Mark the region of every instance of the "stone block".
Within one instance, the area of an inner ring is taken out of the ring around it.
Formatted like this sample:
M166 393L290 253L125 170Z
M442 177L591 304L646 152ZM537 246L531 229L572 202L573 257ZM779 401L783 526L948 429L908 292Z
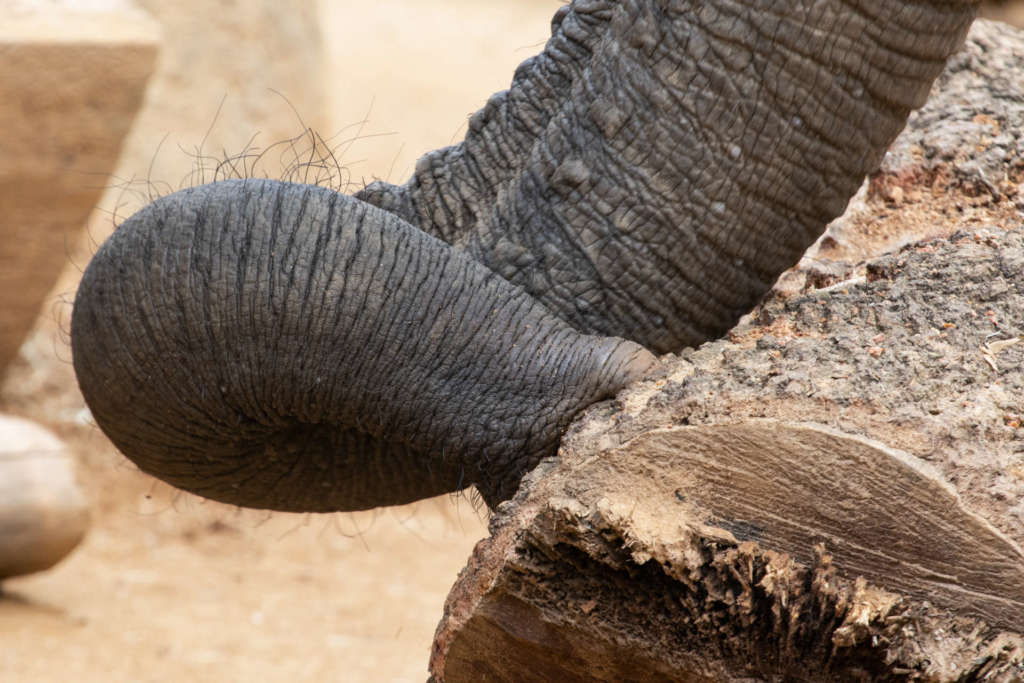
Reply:
M158 45L158 27L144 14L125 3L107 2L99 10L93 5L70 1L62 2L13 2L0 7L0 125L3 152L0 156L0 373L10 363L43 306L45 298L68 261L87 219L103 193L125 137L143 98L146 82L154 66Z

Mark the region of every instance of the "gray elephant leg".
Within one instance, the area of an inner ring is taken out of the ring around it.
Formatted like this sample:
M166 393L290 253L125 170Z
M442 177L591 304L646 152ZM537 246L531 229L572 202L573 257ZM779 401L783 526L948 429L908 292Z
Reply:
M180 487L223 502L281 510L348 510L402 503L476 484L490 504L512 495L520 475L553 450L573 414L635 380L655 359L632 341L582 336L521 291L477 263L380 209L322 188L269 181L225 181L187 190L160 199L127 220L96 254L82 281L72 320L73 359L86 400L103 432L144 470Z

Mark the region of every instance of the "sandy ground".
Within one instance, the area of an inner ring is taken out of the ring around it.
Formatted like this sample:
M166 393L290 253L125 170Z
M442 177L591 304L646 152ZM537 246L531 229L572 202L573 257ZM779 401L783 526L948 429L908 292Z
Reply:
M93 502L93 526L82 547L50 572L4 582L0 601L0 682L110 681L423 681L432 636L448 589L486 525L467 498L441 499L372 513L317 516L266 514L206 502L157 483L128 465L91 423L74 381L66 335L70 295L92 246L69 256L72 265L0 390L0 411L28 417L51 428L70 443L80 461L80 477ZM506 87L516 64L536 51L546 38L556 0L506 2L391 0L363 3L323 0L322 12L328 68L329 131L340 131L370 115L343 159L356 182L373 177L404 178L421 152L451 143L464 129L466 118L494 91ZM110 220L100 212L90 231L99 239ZM148 151L122 173L144 172Z

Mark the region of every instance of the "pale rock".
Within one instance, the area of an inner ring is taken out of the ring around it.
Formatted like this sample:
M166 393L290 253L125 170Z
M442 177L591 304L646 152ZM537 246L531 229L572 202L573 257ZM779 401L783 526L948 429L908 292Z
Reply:
M0 579L37 572L50 568L70 553L83 539L89 524L89 511L87 501L75 478L73 462L66 445L54 435L33 422L0 414Z

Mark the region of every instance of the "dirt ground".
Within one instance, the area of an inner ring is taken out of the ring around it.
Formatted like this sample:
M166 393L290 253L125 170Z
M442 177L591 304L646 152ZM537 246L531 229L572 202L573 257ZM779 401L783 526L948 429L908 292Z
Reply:
M214 504L176 491L144 475L123 459L91 423L73 376L66 334L70 297L92 245L69 255L70 267L0 390L0 411L37 420L69 442L79 460L79 475L92 501L93 526L85 541L67 560L49 572L4 582L0 601L0 681L43 683L63 681L422 681L445 596L476 541L486 533L483 517L465 497L425 501L411 506L359 514L313 515L266 514ZM350 2L324 1L321 8L328 76L328 130L338 131L371 115L343 160L356 182L372 177L403 178L421 152L453 142L468 117L493 92L507 86L516 64L537 51L547 36L556 0L478 4L477 0ZM122 177L144 174L162 134L157 123L152 134L135 130L117 171ZM93 240L103 239L111 224L105 212L120 198L110 194L90 224ZM159 161L174 156L174 143L167 143ZM156 177L180 178L172 168ZM202 117L213 117L216 100Z
M985 4L982 10L982 16L988 18L1006 22L1015 26L1024 27L1024 1L1020 0L995 0Z
M83 545L61 565L46 573L4 582L0 603L0 681L56 682L61 681L424 681L431 639L447 592L486 525L467 498L440 499L370 513L311 516L260 513L214 504L173 490L134 470L92 425L74 380L66 334L70 295L91 246L69 256L72 265L0 390L0 411L33 418L66 439L79 459L80 477L93 502L93 526ZM421 152L457 140L467 117L494 91L506 86L517 63L538 50L548 33L548 21L559 0L481 3L476 0L384 0L374 3L323 0L320 17L327 30L329 130L339 130L371 114L360 140L343 160L355 178L404 178ZM128 170L143 173L157 135ZM100 239L108 217L94 219L93 237Z

